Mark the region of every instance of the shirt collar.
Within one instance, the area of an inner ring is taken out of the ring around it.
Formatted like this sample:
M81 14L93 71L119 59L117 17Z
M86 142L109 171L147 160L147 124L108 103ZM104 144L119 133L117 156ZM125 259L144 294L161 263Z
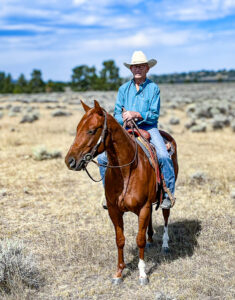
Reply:
M150 81L146 76L146 80L141 84L140 83L140 88L138 92L139 93L143 90ZM135 82L133 78L132 77L131 84L132 82L135 87Z

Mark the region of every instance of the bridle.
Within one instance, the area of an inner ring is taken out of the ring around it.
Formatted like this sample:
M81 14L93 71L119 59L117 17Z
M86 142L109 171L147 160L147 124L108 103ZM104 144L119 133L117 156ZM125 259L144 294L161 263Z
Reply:
M107 132L107 115L106 111L103 110L105 119L104 120L104 124L103 129L99 138L95 146L93 147L91 151L87 153L82 157L81 162L83 165L83 170L88 164L88 163L92 161L96 155L98 147L99 147L101 143L104 143Z
M138 152L138 146L136 141L134 138L135 144L135 153L134 157L131 162L128 163L123 165L109 165L97 163L94 159L97 153L97 150L99 146L103 143L104 144L108 129L107 126L107 113L104 109L103 111L104 115L104 122L103 129L99 138L97 142L90 152L89 152L84 155L80 161L81 166L82 164L82 169L86 171L87 175L95 182L99 182L104 179L105 174L100 180L96 180L91 176L86 167L91 162L95 163L98 166L102 166L108 168L121 168L126 167L132 164L136 160ZM134 135L134 130L132 125L132 130Z

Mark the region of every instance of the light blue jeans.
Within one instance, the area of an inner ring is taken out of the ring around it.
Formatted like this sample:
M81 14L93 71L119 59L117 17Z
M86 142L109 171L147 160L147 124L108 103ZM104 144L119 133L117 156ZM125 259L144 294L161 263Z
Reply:
M162 137L159 132L159 130L155 127L152 128L148 126L143 126L143 125L139 127L149 132L151 136L151 140L150 141L155 147L156 148L159 165L163 174L165 181L166 185L170 190L173 195L174 195L175 187L175 177L173 163L167 151L166 146ZM107 165L108 162L106 152L104 152L97 157L98 163ZM105 185L105 177L106 167L102 166L99 167L101 177L103 177L103 185ZM168 198L168 195L166 193L165 198Z

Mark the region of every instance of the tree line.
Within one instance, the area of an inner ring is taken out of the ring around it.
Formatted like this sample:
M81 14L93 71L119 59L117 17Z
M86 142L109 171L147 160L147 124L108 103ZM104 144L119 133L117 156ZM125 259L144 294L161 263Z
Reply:
M161 83L204 83L209 82L213 83L220 82L234 82L235 80L235 70L233 69L228 70L224 69L216 71L210 70L191 71L187 72L185 72L168 74L156 75L151 75L150 77L154 82Z
M0 71L0 93L30 93L53 92L63 92L67 86L68 87L75 91L104 90L104 91L117 90L122 83L128 80L128 78L121 78L119 75L119 69L116 65L114 60L107 60L102 63L102 69L98 73L94 66L90 67L86 65L81 65L72 69L71 82L64 82L48 80L46 83L42 78L42 71L35 69L31 72L31 77L28 81L22 73L17 80L13 80L11 75ZM192 72L187 72L159 75L151 75L150 77L154 82L161 83L170 83L211 82L235 81L235 69L227 70L223 69L218 71L210 71L204 70Z
M66 86L70 87L70 88L75 91L102 90L108 91L109 90L117 90L121 84L122 80L119 75L119 68L115 64L113 60L103 61L101 70L102 71L98 72L94 66L90 67L86 65L81 65L73 68L70 82L62 82L54 81L50 80L46 82L42 80L42 71L35 69L32 71L30 80L27 80L22 73L17 80L13 80L11 74L5 74L4 72L0 72L0 93L31 93L54 92L60 92L64 91Z

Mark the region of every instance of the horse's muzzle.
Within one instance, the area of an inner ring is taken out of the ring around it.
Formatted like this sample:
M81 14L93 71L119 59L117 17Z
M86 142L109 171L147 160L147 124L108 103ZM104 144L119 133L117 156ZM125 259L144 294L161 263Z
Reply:
M67 165L70 170L79 171L83 169L85 164L85 162L82 158L80 161L75 161L77 160L73 157L69 157L68 160Z
M71 157L70 157L68 161L69 167L72 169L76 167L76 162L75 158Z

